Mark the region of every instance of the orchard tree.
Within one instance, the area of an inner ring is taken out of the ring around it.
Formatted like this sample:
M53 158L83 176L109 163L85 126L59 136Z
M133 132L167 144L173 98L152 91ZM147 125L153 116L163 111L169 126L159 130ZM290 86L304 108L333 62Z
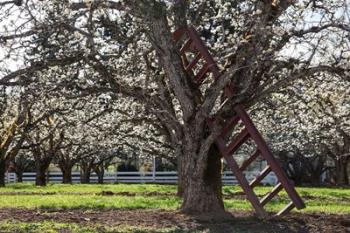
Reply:
M103 182L104 171L111 165L119 161L127 159L128 155L137 151L139 160L148 160L155 155L162 157L171 157L173 150L168 144L164 135L158 132L159 125L150 117L139 115L139 105L129 102L125 102L125 100L115 99L108 95L99 95L99 101L105 110L96 111L97 114L88 118L85 123L86 130L83 131L89 133L88 137L85 137L93 146L90 151L90 156L83 160L83 165L86 170L86 175L90 173L92 168L97 175L99 184Z
M26 19L24 25L18 26L19 22L14 23L2 30L0 37L9 60L16 54L13 50L26 52L23 63L16 71L3 69L0 84L7 85L24 85L36 81L33 75L44 70L66 70L59 67L69 66L71 71L63 77L58 78L51 84L64 88L74 89L77 95L90 95L97 92L106 92L126 101L136 103L139 107L138 114L152 120L169 141L179 162L180 190L184 200L181 208L183 212L199 214L224 212L224 207L221 192L220 157L214 143L223 126L219 121L209 133L205 122L209 117L214 115L224 121L233 116L232 107L239 103L248 107L289 85L293 80L303 80L325 74L337 75L342 81L349 80L349 43L348 39L349 21L346 2L322 1L282 0L209 1L197 0L189 2L182 0L171 1L139 0L107 1L98 0L81 2L28 0L24 5L14 6L9 3L2 6L5 10L3 15ZM221 77L214 82L209 82L199 91L189 74L185 72L178 52L179 46L172 38L172 31L189 24L195 26L223 70ZM227 86L233 90L234 96L227 100L224 107L218 109L223 89ZM17 11L6 10L17 6Z
M47 183L47 175L48 169L54 157L58 152L64 138L64 132L57 129L58 128L53 128L52 129L50 125L44 132L42 132L43 128L41 127L39 128L41 132L35 131L31 133L27 140L28 144L26 146L31 152L35 162L35 166L36 178L35 184L41 186L45 186Z
M28 123L31 127L30 131L26 134L25 141L20 149L30 151L35 163L36 181L36 185L45 186L47 182L47 174L50 164L60 151L64 145L63 143L65 139L65 116L69 114L76 105L73 101L67 101L55 92L48 93L45 89L45 87L40 88L35 85L28 86L37 92L31 94L33 99L32 106L29 113L30 118Z
M282 90L278 93L272 95L270 99L258 105L254 115L259 126L269 140L273 148L277 151L294 152L292 156L295 161L294 173L306 181L308 177L311 182L315 184L320 183L320 176L327 170L329 170L329 161L333 161L334 167L334 181L341 185L348 184L349 149L350 117L350 102L348 97L350 93L350 82L341 82L341 78L327 75L321 75L321 76L305 80L292 83L291 86ZM300 164L300 169L296 171L298 164Z
M81 156L83 155L81 151L82 151L82 146L78 144L79 145L75 145L72 143L67 144L69 145L64 145L56 154L55 158L55 162L61 170L63 179L61 183L67 184L71 184L72 182L72 170L74 166L78 163L78 161L82 159Z
M7 166L11 160L13 160L20 150L21 147L29 130L30 126L28 123L29 119L28 112L30 108L30 104L28 102L26 93L17 92L5 88L1 88L0 111L0 187L5 187L5 175Z
M23 173L26 172L35 172L35 163L33 157L30 152L30 151L21 149L18 154L13 158L11 162L13 163L14 167L14 171L16 174L17 178L17 182L23 182Z
M107 143L101 140L101 135L105 135L107 133L91 127L87 123L85 118L92 116L94 120L103 112L98 112L98 111L91 102L86 102L83 108L78 109L69 113L64 116L66 124L62 127L65 128L65 135L64 140L60 149L56 154L54 163L55 162L63 173L63 183L72 183L72 169L80 162L88 164L85 166L93 166L91 167L83 167L82 175L85 179L83 179L83 183L87 183L88 177L95 163L90 164L89 158L93 155L97 155L97 158L102 157L99 153L100 144L104 144ZM86 109L94 110L89 113L86 113ZM112 143L107 146L113 146Z

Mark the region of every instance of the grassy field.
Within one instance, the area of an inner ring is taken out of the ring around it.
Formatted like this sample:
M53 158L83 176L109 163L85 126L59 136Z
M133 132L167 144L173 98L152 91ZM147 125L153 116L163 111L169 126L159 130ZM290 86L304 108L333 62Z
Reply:
M65 211L124 211L129 210L136 211L160 210L174 212L181 204L181 199L176 196L176 187L172 185L150 185L146 184L130 185L121 184L113 185L65 185L57 184L44 187L37 187L31 184L14 184L0 189L0 209L14 209L35 210L40 212ZM156 228L139 226L135 228L129 225L113 226L107 226L99 224L88 225L83 227L76 223L53 222L46 218L42 221L36 222L23 222L7 218L2 218L0 225L0 232L193 232L171 226L160 229ZM307 208L301 211L301 213L312 214L332 214L339 215L350 214L350 189L343 188L298 188L299 193L306 202ZM245 199L241 189L237 186L225 186L223 189L225 208L229 210L247 212L252 211L251 206ZM278 211L289 202L285 193L281 192L279 196L266 207L270 211ZM271 190L271 187L257 187L255 190L258 195L262 196Z
M147 184L129 185L125 184L111 185L67 185L57 184L44 187L39 187L29 184L14 184L0 189L0 208L9 207L17 207L47 209L142 209L160 209L175 210L180 206L181 200L176 195L176 187L172 185L153 185ZM321 212L337 214L350 213L350 189L332 188L298 188L298 191L307 204L307 208L302 212ZM249 203L244 199L244 195L241 194L242 190L237 186L224 186L223 191L226 209L244 210L248 211L252 209ZM285 193L281 192L278 198L270 203L266 208L271 211L277 211L289 202ZM257 187L255 190L258 196L264 196L272 187Z

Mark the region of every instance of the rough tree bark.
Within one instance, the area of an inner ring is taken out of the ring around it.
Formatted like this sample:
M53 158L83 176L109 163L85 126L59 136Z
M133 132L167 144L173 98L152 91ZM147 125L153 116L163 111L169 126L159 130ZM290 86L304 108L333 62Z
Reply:
M348 170L348 160L350 159L337 159L339 160L335 160L335 175L336 183L338 186L342 186L349 185L349 180L348 173L347 168Z
M86 184L90 183L90 178L93 164L93 160L89 161L84 161L84 158L80 163L80 181L82 184Z
M6 175L5 177L6 169L6 160L4 159L0 159L0 187L5 187L5 179Z
M197 115L197 112L201 105L199 95L191 80L184 71L182 63L172 39L170 31L166 21L166 17L158 11L153 13L154 15L149 19L150 35L151 41L156 41L155 47L162 66L169 80L169 84L180 103L183 116L183 125L181 126L182 136L181 144L182 154L180 160L180 184L178 193L183 196L183 203L181 207L182 212L190 214L200 215L205 214L221 214L225 212L221 192L221 163L219 154L215 146L210 146L210 142L206 142L207 136L205 118L205 113ZM215 101L215 97L213 97L213 102Z
M348 164L350 161L350 135L342 129L338 129L340 134L342 135L342 140L343 140L342 144L339 144L338 141L334 142L332 145L328 146L324 144L322 145L325 152L331 157L334 162L335 167L333 176L335 180L336 185L342 186L347 185L349 185L348 168Z
M212 146L207 161L197 160L194 155L190 152L184 154L183 162L186 164L183 168L184 179L186 183L183 190L183 201L181 209L184 213L193 214L197 214L215 213L220 214L224 212L224 207L221 190L222 185L221 180L221 157L215 146Z
M18 183L22 183L23 181L23 171L19 171L21 172L16 172L17 180Z
M184 169L183 167L184 163L182 157L183 156L178 156L177 159L177 174L178 178L177 191L177 196L182 197L183 197L184 191L186 188L186 178L184 174Z
M46 186L47 182L47 173L49 165L49 164L37 162L37 160L35 164L36 168L36 177L35 184L38 186Z
M72 169L75 163L75 160L71 159L68 155L67 157L62 154L59 154L58 157L58 166L60 169L62 173L62 178L63 176L62 183L65 184L71 184L72 182Z
M60 167L60 170L61 168L63 178L62 183L65 184L71 184L72 182L72 167L70 166L66 166L64 167Z
M83 184L88 184L90 183L91 169L81 169L80 172L80 182Z
M23 182L23 178L24 168L23 166L17 166L17 164L16 162L15 168L15 172L17 177L17 181L18 183L22 183Z
M102 163L103 164L99 164L94 167L94 170L98 178L98 184L103 184L104 182L104 164Z
M33 148L32 151L33 155L35 159L35 165L36 177L35 184L38 186L46 186L48 180L47 173L49 167L53 157L37 148Z

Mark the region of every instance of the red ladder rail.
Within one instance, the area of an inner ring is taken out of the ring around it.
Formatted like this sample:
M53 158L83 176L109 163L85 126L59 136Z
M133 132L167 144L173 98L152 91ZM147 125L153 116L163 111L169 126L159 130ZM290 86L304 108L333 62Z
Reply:
M287 206L277 213L277 215L282 215L287 213L295 207L299 209L305 208L305 204L296 191L294 187L268 147L265 141L257 129L242 105L237 105L232 109L235 114L231 119L227 120L224 128L219 136L216 140L216 144L221 153L246 195L248 200L250 201L258 216L263 217L267 216L264 206L283 189L286 191L291 201ZM177 30L173 33L174 40L181 45L179 53L184 63L184 67L189 76L193 77L198 86L211 74L214 80L220 78L221 74L219 68L196 31L193 27L185 27ZM264 177L271 172L274 172L279 182L266 196L261 199L258 198L253 189L257 185L262 181ZM256 144L257 148L255 152L239 167L233 155L249 138ZM256 178L249 182L246 178L243 172L251 163L260 156L267 161L267 166ZM243 131L233 138L227 140L227 135L231 134L234 129L240 121L244 127ZM227 86L223 95L226 100L230 99L233 95L232 89ZM217 119L207 120L210 129ZM187 54L191 54L193 58L189 61Z

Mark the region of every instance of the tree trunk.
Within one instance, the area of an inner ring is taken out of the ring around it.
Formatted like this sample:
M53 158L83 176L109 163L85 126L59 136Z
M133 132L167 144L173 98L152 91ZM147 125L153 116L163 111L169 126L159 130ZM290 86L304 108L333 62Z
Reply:
M0 159L0 187L5 187L5 179L6 175L5 177L6 171L6 160L4 159Z
M177 159L178 162L177 167L178 169L177 174L178 178L177 191L177 196L182 197L183 197L185 188L186 186L186 178L184 172L185 168L183 168L184 164L186 164L182 161L183 159L183 157L182 156L178 156Z
M206 161L199 159L197 161L193 161L193 157L189 155L185 155L183 162L187 164L192 164L192 166L183 166L185 176L186 184L184 187L183 198L183 202L181 208L182 212L190 214L203 215L210 214L215 215L224 213L224 207L221 190L222 185L221 180L221 158L216 147L213 145L209 153L208 160ZM202 174L195 171L199 166L203 166L206 168Z
M82 162L80 164L80 181L82 184L86 184L90 183L90 179L92 167L92 163L88 163Z
M103 184L104 182L104 173L103 175L104 172L97 174L98 176L98 184Z
M95 171L98 177L98 184L103 184L104 182L104 169L102 168L103 169L99 169Z
M35 183L37 186L46 186L48 180L47 173L50 163L49 161L42 161L38 159L38 160L35 161L36 174L36 178Z
M80 171L80 182L83 184L88 184L90 183L91 169L92 168L85 170L85 169Z
M46 175L47 167L45 166L39 166L41 167L37 167L36 172L36 177L35 184L38 186L46 186L47 182Z
M25 168L25 166L20 166L23 165L19 163L18 165L16 162L15 171L17 177L17 181L18 183L22 183L23 181L23 175Z
M72 167L68 166L67 166L63 168L61 168L63 178L62 183L65 184L71 184L72 182Z
M347 185L350 185L350 156L349 158L348 156L347 161L345 165L345 173L347 174L345 174L347 181Z
M23 181L23 171L16 171L17 181L18 183L22 183Z
M336 181L336 185L340 186L344 186L349 184L349 182L347 174L347 165L346 161L345 161L341 159L337 159L335 162L336 166L335 170L336 174L335 173Z
M206 142L206 125L204 117L196 114L196 109L199 105L200 94L199 94L183 68L183 65L177 49L174 45L169 29L165 14L158 9L162 9L163 5L159 4L159 8L155 7L149 8L147 23L150 29L149 35L152 40L157 42L156 51L165 73L169 79L169 86L180 103L182 111L184 124L182 128L182 144L181 167L179 193L183 195L183 202L181 208L181 212L198 215L218 215L225 214L221 191L221 163L219 154L215 146L208 147L209 142Z

